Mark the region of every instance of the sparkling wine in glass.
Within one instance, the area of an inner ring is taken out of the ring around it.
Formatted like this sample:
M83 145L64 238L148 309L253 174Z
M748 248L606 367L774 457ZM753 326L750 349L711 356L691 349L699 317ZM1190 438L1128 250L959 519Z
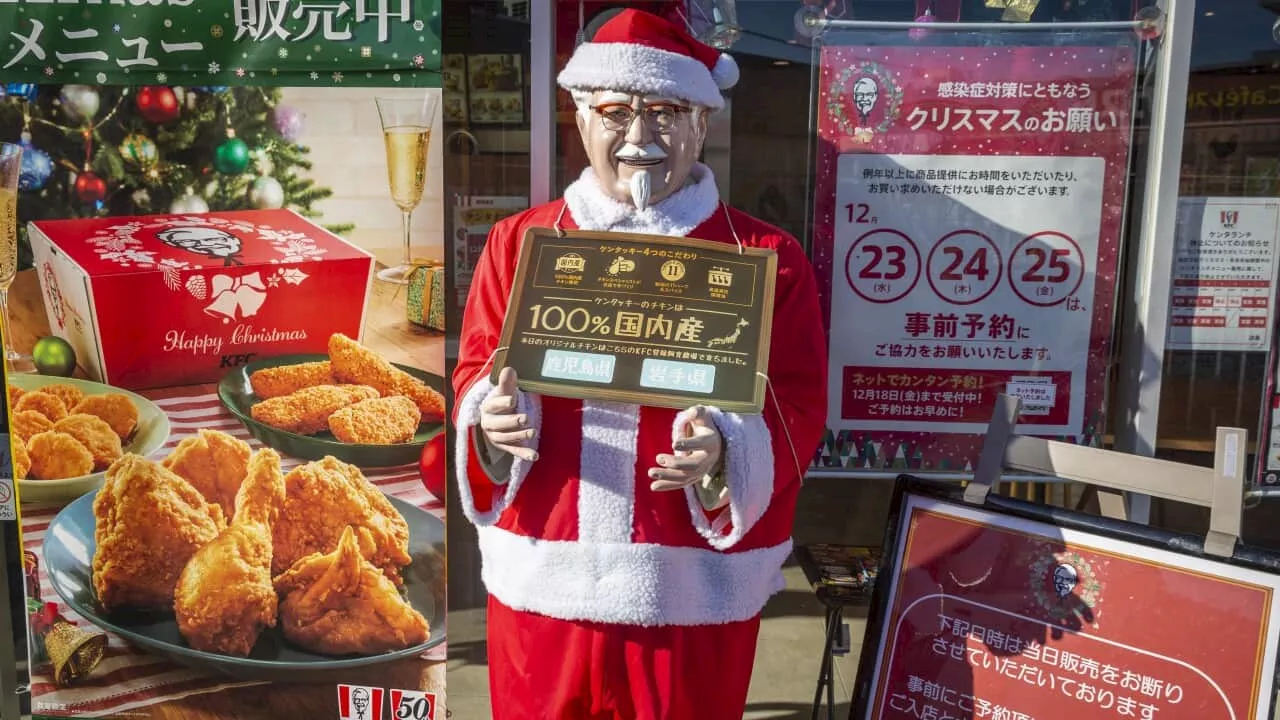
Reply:
M402 214L403 240L403 255L401 265L379 271L378 278L387 282L407 284L411 261L411 215L421 201L425 187L431 130L434 123L437 101L431 93L424 93L421 97L407 98L376 98L384 135L391 197Z
M32 357L13 350L8 297L9 290L16 276L18 259L18 234L17 195L22 153L22 148L18 145L0 142L0 321L3 332L5 359L11 373L22 373L35 371Z

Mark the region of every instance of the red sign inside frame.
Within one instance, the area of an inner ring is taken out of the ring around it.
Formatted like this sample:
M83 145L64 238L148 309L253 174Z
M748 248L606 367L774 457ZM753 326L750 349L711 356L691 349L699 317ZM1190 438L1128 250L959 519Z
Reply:
M1023 397L1020 432L1087 440L1100 432L1111 343L1135 71L1134 44L1087 47L945 47L827 46L821 53L814 259L829 335L830 359L828 436L816 466L855 469L888 465L926 470L968 468L975 462L995 395L1003 391Z
M1271 700L1278 617L1274 576L910 494L905 496L894 568L878 649L864 712L850 716L875 720L959 720L963 718L1002 718L1006 720L1062 720L1122 718L1251 720L1264 717ZM1190 643L1185 631L1212 627L1212 632Z

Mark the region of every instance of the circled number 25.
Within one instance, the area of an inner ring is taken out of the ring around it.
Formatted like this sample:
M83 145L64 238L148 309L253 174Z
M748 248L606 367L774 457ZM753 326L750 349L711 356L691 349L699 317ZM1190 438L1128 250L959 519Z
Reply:
M1070 277L1071 268L1067 260L1071 255L1071 250L1062 248L1027 247L1024 252L1031 258L1031 265L1023 272L1022 281L1032 283L1062 283Z

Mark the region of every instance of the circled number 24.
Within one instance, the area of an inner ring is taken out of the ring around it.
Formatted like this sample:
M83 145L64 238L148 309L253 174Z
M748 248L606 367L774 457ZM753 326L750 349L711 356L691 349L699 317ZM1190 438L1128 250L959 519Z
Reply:
M1030 283L1048 283L1055 284L1064 282L1070 277L1071 267L1067 260L1072 254L1069 249L1057 248L1028 247L1024 251L1031 259L1031 265L1023 272L1022 281Z

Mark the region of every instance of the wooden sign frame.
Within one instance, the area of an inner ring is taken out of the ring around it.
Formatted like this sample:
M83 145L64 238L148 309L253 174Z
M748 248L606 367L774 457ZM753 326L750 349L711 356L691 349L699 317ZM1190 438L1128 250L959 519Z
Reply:
M1144 697L1134 686L1074 675L1064 665L1057 675L1107 691L1112 702L1124 694L1128 703L1182 702L1184 693L1202 706L1182 705L1169 716L1268 717L1275 711L1276 660L1280 653L1280 554L1238 543L1243 492L1245 431L1219 427L1215 467L1203 468L1013 434L1020 406L1017 397L1000 396L974 480L965 487L902 474L897 480L849 720L876 720L905 717L900 709L912 691L901 683L903 668L939 686L967 677L974 690L950 695L976 704L980 688L989 703L1021 701L1018 711L1037 718L1065 701L1055 692L1041 703L1037 691L1050 691L1050 685L1005 683L997 668L1011 660L1020 666L1044 666L1049 653L1031 655L1009 647L1014 634L1069 656L1084 646L1104 668L1125 665L1115 648L1125 649L1129 663L1163 657L1161 667L1180 679L1176 696ZM1196 537L989 493L1004 468L1050 475L1109 489L1142 492L1211 509L1208 533ZM1179 640L1163 631L1181 613L1197 613L1204 608L1216 608L1220 618L1198 616L1197 622L1214 625L1217 641L1232 646L1249 642L1256 652L1205 653L1203 644L1188 647L1181 660L1169 654ZM966 627L986 625L986 638L946 626L945 613L955 617L961 607ZM957 654L936 657L938 645L961 647L959 665L947 665ZM1195 684L1177 665L1206 679L1217 694ZM937 620L920 620L916 607L937 611ZM973 653L997 659L971 668ZM1202 707L1219 700L1240 712ZM1233 682L1229 697L1217 684ZM924 666L933 660L941 662L936 671ZM1227 668L1225 658L1243 665ZM1163 590L1178 587L1174 598ZM991 646L992 629L999 646ZM1092 711L1080 704L1076 713Z
M705 356L723 353L748 357L747 366L738 372L741 387L726 394L717 388L705 393L669 391L639 387L639 377L631 388L614 389L612 364L609 384L592 384L571 380L550 380L520 372L519 386L524 390L559 397L641 404L645 406L683 409L698 404L711 404L727 412L761 413L765 405L770 344L775 297L778 257L772 249L742 247L697 239L626 233L583 231L559 231L549 228L528 228L522 242L498 350L490 377L495 384L501 369L509 365L512 356L525 351L515 343L523 339L524 329L518 325L529 295L547 288L531 289L537 281L537 254L541 248L561 244L569 254L598 245L604 248L629 248L637 260L657 257L659 253L685 253L694 256L682 262L695 263L698 268L716 262L751 265L764 276L760 287L751 286L749 317L760 312L756 341L744 352L672 345L664 349ZM587 302L581 298L593 294L615 296L614 302L641 302L634 298L649 297L648 302L677 302L707 305L729 301L678 295L655 295L617 289L556 287L554 292L579 296L568 300ZM578 252L583 268L567 272L587 276L587 263ZM603 345L606 341L584 335L580 342ZM645 356L638 352L620 354L625 358L640 358L642 368ZM747 371L753 374L748 382L740 376ZM707 366L719 370L727 366L715 364ZM704 311L720 315L733 315L726 312ZM630 345L647 345L639 342L623 341ZM605 252L601 249L591 249L598 255Z

